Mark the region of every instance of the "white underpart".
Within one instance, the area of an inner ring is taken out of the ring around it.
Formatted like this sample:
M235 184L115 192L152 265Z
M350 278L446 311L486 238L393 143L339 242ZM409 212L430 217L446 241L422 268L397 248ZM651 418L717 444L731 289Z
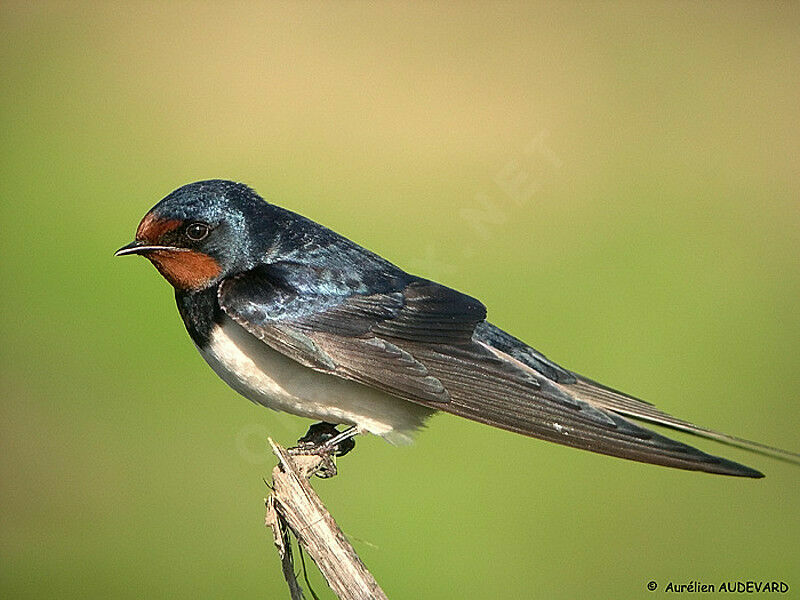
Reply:
M413 434L434 411L430 409L354 382L313 370L283 355L249 333L226 315L221 326L215 326L211 333L209 345L204 349L198 348L203 357L217 374L236 391L254 402L276 410L331 423L357 425L360 429L383 437L393 443L410 443Z

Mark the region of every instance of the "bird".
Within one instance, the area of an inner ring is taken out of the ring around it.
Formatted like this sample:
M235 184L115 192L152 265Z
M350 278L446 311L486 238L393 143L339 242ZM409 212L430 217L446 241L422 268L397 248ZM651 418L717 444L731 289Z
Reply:
M433 414L443 412L542 440L625 459L688 470L752 478L764 477L760 471L667 437L639 423L654 424L794 461L799 455L702 427L664 413L653 405L599 383L563 367L487 320L487 308L478 300L446 286L409 273L345 237L305 217L264 200L246 184L219 179L190 182L167 195L141 219L133 242L116 251L115 256L140 255L148 259L174 289L178 310L193 343L214 372L239 394L258 404L318 421L300 441L309 447L327 447L343 455L352 448L354 434L371 433L396 444L408 444Z

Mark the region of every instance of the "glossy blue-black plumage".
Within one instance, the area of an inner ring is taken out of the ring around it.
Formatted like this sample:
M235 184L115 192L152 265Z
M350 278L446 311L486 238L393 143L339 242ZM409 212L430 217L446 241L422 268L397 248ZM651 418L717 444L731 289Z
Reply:
M269 264L278 270L277 262L285 266L282 275L292 286L305 293L329 295L361 293L386 290L402 281L408 281L410 276L386 260L325 227L297 214L267 202L246 185L224 180L207 180L186 185L174 191L153 207L151 212L160 219L204 222L212 227L211 235L203 243L202 250L216 259L224 267L219 279L254 268L262 264Z
M150 212L159 219L206 223L212 227L210 237L202 243L202 250L215 259L222 269L214 284L230 276L268 265L271 277L283 287L300 292L301 298L292 297L282 306L279 290L274 300L274 310L301 312L303 303L312 311L337 297L396 289L410 281L411 277L384 259L325 227L292 212L266 202L247 185L224 180L207 180L189 184L177 189L154 206ZM176 299L180 313L193 340L202 347L207 341L212 327L221 318L214 291L204 290L176 290Z

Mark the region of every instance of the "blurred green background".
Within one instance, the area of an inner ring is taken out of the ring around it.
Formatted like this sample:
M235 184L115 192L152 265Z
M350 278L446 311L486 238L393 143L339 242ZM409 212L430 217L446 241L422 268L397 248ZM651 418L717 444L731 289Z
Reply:
M218 176L247 182L268 199L323 223L416 273L483 299L492 320L567 366L656 403L663 409L704 425L793 450L800 450L800 10L797 3L456 3L437 7L366 4L4 2L0 8L2 57L2 370L0 442L0 596L7 598L288 597L263 519L264 482L275 461L266 452L267 434L288 445L306 430L308 421L266 411L235 395L202 363L179 320L169 286L144 260L111 258L113 250L130 240L141 215L171 190L190 181ZM440 415L410 448L395 448L378 439L361 439L357 451L340 463L341 477L314 484L380 583L392 598L642 598L648 583L778 578L800 591L797 494L800 468L699 440L698 446L762 469L765 481L737 480L630 463L532 440ZM311 576L323 598L331 595L316 572Z

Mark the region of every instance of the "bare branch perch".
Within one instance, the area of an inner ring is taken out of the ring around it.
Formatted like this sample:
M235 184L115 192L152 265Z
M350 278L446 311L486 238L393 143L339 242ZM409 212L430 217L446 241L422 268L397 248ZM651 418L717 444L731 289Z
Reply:
M324 462L326 458L319 456L294 456L270 439L270 444L280 463L273 469L273 490L267 501L266 524L272 528L276 547L281 557L283 572L290 590L292 600L298 600L304 597L295 574L289 541L289 530L296 537L301 547L311 556L332 589L341 600L351 600L386 599L386 596L310 485L308 479Z

